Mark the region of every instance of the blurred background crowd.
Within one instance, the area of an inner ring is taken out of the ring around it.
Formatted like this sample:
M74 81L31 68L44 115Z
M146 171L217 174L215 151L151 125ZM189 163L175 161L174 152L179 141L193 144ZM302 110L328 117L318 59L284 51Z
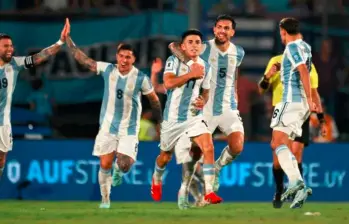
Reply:
M164 106L167 94L162 86L162 65L170 53L167 48L170 42L178 40L181 32L194 26L200 29L207 39L212 37L212 29L216 16L223 13L233 15L237 22L236 36L231 41L244 47L246 53L239 72L238 84L239 108L244 124L246 141L270 141L271 131L269 127L272 111L271 94L258 95L257 82L263 75L269 59L283 51L278 32L278 22L282 17L289 16L297 17L301 20L304 39L313 47L313 61L319 76L319 92L323 101L329 134L326 138L319 137L318 124L315 116L311 118L312 141L319 142L349 141L349 45L348 41L349 1L344 0L168 0L3 0L0 3L0 32L5 32L13 36L17 52L21 55L35 53L47 44L55 43L54 34L58 38L65 17L70 17L72 22L72 36L88 55L97 60L115 62L116 46L122 41L134 44L137 50L137 66L150 75ZM14 136L18 138L94 138L97 133L100 108L103 90L102 78L93 76L74 63L67 52L63 51L54 58L41 67L24 72L19 78L13 100L12 122ZM140 140L149 141L159 139L159 125L154 122L149 103L144 99L140 136ZM213 136L218 140L223 140L224 136L218 130Z

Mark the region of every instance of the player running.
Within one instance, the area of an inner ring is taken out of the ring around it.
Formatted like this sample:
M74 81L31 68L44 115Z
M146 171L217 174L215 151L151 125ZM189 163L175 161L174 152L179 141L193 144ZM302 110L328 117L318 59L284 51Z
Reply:
M286 46L282 58L280 75L282 84L282 100L275 107L272 118L270 127L273 129L271 146L275 153L281 167L288 177L289 183L287 190L281 196L281 202L289 198L294 198L289 208L301 208L308 195L308 190L304 182L297 165L297 160L290 150L292 141L296 137L302 136L302 126L304 122L309 116L311 111L315 109L311 93L310 78L309 74L312 62L311 48L307 43L303 41L300 32L299 21L293 18L285 18L280 21L280 34L282 41Z
M202 162L202 154L200 148L196 147L191 151L191 142L189 138L181 137L178 141L175 147L175 156L177 164L181 164L182 168L182 178L181 191L182 193L178 195L178 204L179 208L188 207L188 201L189 193L192 195L195 201L194 204L195 207L202 207L207 204L204 200L205 191L204 182L204 177L201 164ZM157 75L163 70L163 64L161 58L156 58L153 62L151 68L151 80L153 85L156 92L161 93L166 93L167 91L163 84L159 84Z
M34 67L46 61L51 56L56 54L61 48L61 47L65 42L65 34L67 30L67 23L66 23L61 33L60 39L54 44L31 56L17 57L13 56L15 50L13 45L11 36L4 34L0 34L0 104L0 180L4 170L7 153L12 150L13 143L11 123L10 119L11 109L12 95L15 89L17 78L20 72L25 69Z
M113 161L116 153L117 160L115 164L113 186L121 185L123 174L128 172L136 160L138 149L138 136L141 112L142 111L141 98L141 94L146 95L153 109L154 114L160 121L162 120L161 105L148 77L134 66L135 59L135 52L132 46L127 44L123 44L118 47L116 57L117 65L104 62L97 62L86 56L73 42L69 35L66 42L74 57L80 64L104 78L104 92L100 116L100 126L99 133L97 134L93 151L93 155L100 157L100 167L98 177L102 198L102 202L99 208L110 208L110 198L112 179L111 173Z
M237 82L237 69L241 64L245 53L242 47L233 44L230 40L235 34L236 23L232 17L228 15L221 15L217 17L213 30L215 38L206 42L201 57L210 64L212 68L211 91L208 101L204 108L204 117L208 125L209 130L212 134L217 127L227 136L227 141L228 145L224 148L220 156L215 163L215 178L214 191L217 192L219 188L219 178L221 169L225 166L230 164L239 156L243 149L244 137L244 130L242 120L239 114L238 107ZM177 57L186 60L183 54L175 43L169 45L171 50Z
M282 55L278 55L270 59L266 69L263 77L259 83L259 89L260 93L264 93L271 88L272 94L272 104L274 108L282 99L282 86L279 69L282 59ZM291 150L296 159L298 167L300 171L301 175L303 175L302 162L303 149L308 146L309 142L309 123L310 117L302 124L302 137L296 137L294 141L291 144ZM275 153L273 153L273 168L272 168L276 189L273 200L273 204L274 208L281 208L282 206L281 196L284 190L284 172L281 168ZM313 101L316 105L318 116L321 126L322 134L325 135L326 133L324 118L320 101L320 97L317 90L318 86L318 75L314 66L312 63L310 74L311 93Z
M164 120L161 125L161 149L160 154L156 160L155 168L152 180L151 192L152 198L156 201L161 200L162 194L162 176L167 164L171 159L174 149L179 139L184 135L198 145L204 154L203 168L206 191L205 200L213 204L219 203L223 200L213 192L214 176L214 149L211 135L200 111L202 109L208 98L210 86L211 70L209 66L199 55L202 49L202 33L196 30L188 30L182 34L181 48L186 56L191 59L187 64L182 63L178 58L171 56L167 59L164 74L164 84L167 91L167 100L164 113ZM184 204L183 209L188 208ZM202 88L202 94L199 93Z

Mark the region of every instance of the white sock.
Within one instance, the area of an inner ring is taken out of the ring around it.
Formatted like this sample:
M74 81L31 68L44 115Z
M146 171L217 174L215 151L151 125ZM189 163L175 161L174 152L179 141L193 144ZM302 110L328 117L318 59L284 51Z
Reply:
M297 167L297 169L296 169L298 173L298 174L301 178L302 176L299 169L298 164L298 162L294 155L292 153L292 162L294 167Z
M213 188L215 176L215 172L214 171L215 169L213 164L203 164L203 168L204 178L205 182L206 194L213 192Z
M112 181L111 170L112 169L106 170L100 167L98 175L98 179L103 202L109 203L108 202L110 201L111 185Z
M155 167L153 175L154 181L156 185L160 184L162 180L162 176L164 172L166 169L166 167L162 168L158 167L157 163L155 161Z
M279 162L281 167L284 171L288 177L290 183L294 183L298 180L303 180L300 174L300 171L299 171L297 162L294 156L291 152L286 145L279 145L281 146L277 147L275 151Z
M222 151L220 157L216 160L215 164L215 168L217 172L221 172L219 171L225 166L229 164L233 161L239 156L237 155L233 155L229 148L229 146L226 146Z

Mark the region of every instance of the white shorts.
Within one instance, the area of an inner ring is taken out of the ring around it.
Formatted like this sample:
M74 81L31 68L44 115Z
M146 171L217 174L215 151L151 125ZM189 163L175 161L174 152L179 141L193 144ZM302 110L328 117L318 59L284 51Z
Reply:
M212 115L207 113L206 114L204 113L205 120L207 121L207 124L210 132L213 133L216 129L217 127L227 136L234 132L240 132L244 134L244 129L242 119L239 114L239 110L230 110L223 112L221 115L215 116Z
M176 163L179 164L187 163L192 161L192 157L190 153L191 148L192 144L191 139L185 135L182 135L177 142L175 146L175 153ZM203 155L199 161L201 164L203 161Z
M302 134L302 126L304 122L310 115L309 108L307 102L303 102L296 103L298 102L290 102L282 103L284 102L279 103L275 106L272 118L270 127L274 130L280 131L286 133L292 141L296 137L300 137Z
M7 153L7 152L12 150L13 145L12 130L11 126L9 125L3 125L5 126L0 126L0 151Z
M202 115L198 115L198 116L191 118L188 120L182 123L174 122L163 121L161 125L160 148L164 151L169 151L175 148L176 145L178 141L182 135L186 136L186 138L190 139L191 137L195 137L201 135L205 133L210 133L207 127Z
M93 155L96 156L100 156L109 154L113 152L117 152L128 156L132 158L132 159L136 161L138 150L138 137L133 135L126 136L122 136L120 137L116 135L100 131L96 137L93 151Z

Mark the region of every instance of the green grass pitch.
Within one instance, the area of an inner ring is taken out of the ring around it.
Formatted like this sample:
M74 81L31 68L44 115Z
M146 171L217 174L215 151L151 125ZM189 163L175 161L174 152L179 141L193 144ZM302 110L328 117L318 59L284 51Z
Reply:
M0 224L33 224L46 224L50 223L57 224L142 224L170 224L174 223L193 224L256 224L264 223L267 224L321 224L325 223L334 224L349 223L349 203L306 203L302 209L289 209L286 203L282 209L276 209L272 208L271 203L224 203L217 205L211 205L204 208L195 208L183 211L178 210L176 203L125 203L113 202L110 210L102 210L98 208L98 202L54 202L32 201L0 201ZM318 212L322 214L318 216L307 216L303 214L306 212Z

